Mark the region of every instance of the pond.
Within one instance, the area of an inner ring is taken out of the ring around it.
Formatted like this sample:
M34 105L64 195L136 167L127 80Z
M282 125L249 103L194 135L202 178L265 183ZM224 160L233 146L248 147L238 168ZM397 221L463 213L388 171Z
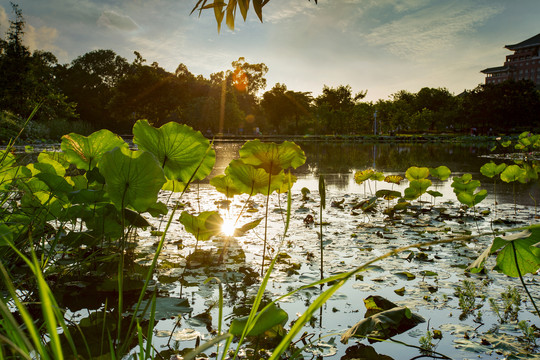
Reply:
M277 261L265 291L263 304L320 279L319 218L320 214L319 175L325 178L327 206L322 212L323 270L325 277L351 270L394 249L409 245L497 231L538 223L535 201L540 198L539 183L513 185L497 183L496 199L493 193L493 180L481 175L479 170L491 154L488 146L466 144L367 144L348 142L299 142L307 157L306 164L292 172L299 178L293 187L290 226L284 239L286 195L271 195L268 209L266 267L277 253ZM354 359L408 359L420 356L421 341L433 344L434 350L451 358L502 359L512 354L518 358L529 358L525 350L527 346L515 322L501 321L489 302L504 307L502 295L517 289L520 295L518 319L538 324L532 305L518 279L493 271L474 274L464 271L493 240L493 236L477 235L468 240L429 245L404 251L381 260L345 283L308 322L294 344L303 358ZM224 289L223 329L227 330L233 318L248 315L260 284L265 221L237 238L221 235L199 243L179 223L177 212L166 235L166 242L161 253L153 287L158 293L153 345L164 359L185 352L216 336L219 316L219 288L216 281L204 282L210 278L219 278ZM386 175L403 175L410 166L436 167L444 164L453 171L449 180L434 181L431 188L441 193L443 197L433 198L426 193L412 203L410 209L394 217L383 212L397 200L377 200L375 211L362 211L358 205L381 189L404 190L408 184L394 185L380 181L368 181L358 186L354 179L354 172L372 168ZM406 306L426 321L392 338L398 342L373 342L359 338L351 338L346 345L340 341L342 334L365 317L364 298L380 296L400 306ZM236 222L236 227L265 217L266 198L259 195L248 199L247 195L235 196L230 204L205 180L181 196L165 192L160 193L160 200L170 205L181 201L183 210L195 213L217 209L226 222ZM70 283L55 291L74 322L87 325L97 318L112 290L108 286ZM148 218L153 227L138 231L132 254L135 264L130 270L132 280L139 278L150 263L168 216L161 218ZM466 209L458 202L451 186L452 177L470 173L491 194L473 209ZM306 287L279 301L279 305L288 315L285 331L329 285ZM209 178L222 173L232 159L237 158L241 142L216 142L216 163ZM242 346L240 357L265 358L264 349L271 349L271 343L253 338ZM527 274L524 280L538 302L538 276ZM137 301L137 292L125 299L127 308ZM425 339L428 331L442 335L440 339ZM204 353L210 357L218 349L214 346ZM495 260L490 258L486 268L492 269ZM243 208L248 209L238 218Z

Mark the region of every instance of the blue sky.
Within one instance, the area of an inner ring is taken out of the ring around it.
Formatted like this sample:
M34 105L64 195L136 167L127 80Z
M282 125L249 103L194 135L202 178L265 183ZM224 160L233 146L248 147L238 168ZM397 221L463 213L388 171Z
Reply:
M251 10L245 23L238 18L235 30L231 32L224 24L219 35L212 11L189 15L196 0L17 0L27 22L25 40L29 48L52 51L63 64L87 52L96 49L111 49L131 62L134 58L133 51L138 51L150 63L155 61L172 73L181 62L193 73L207 77L212 73L231 69L231 62L243 56L249 64L264 62L269 68L266 91L278 82L286 84L289 90L312 92L314 96L321 93L323 86L350 85L354 92L368 90L366 101L383 99L400 90L416 92L423 87L445 87L456 95L485 81L481 69L501 65L509 52L503 45L516 43L540 33L540 0L319 0L318 5L307 0L271 0L263 9L263 24ZM0 0L0 31L4 35L12 14L9 0Z

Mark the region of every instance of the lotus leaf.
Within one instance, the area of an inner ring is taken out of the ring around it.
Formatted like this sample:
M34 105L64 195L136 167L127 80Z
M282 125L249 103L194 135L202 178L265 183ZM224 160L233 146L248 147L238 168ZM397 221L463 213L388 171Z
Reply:
M248 141L239 149L240 158L244 163L252 165L256 167L265 169L269 173L276 175L289 167L296 168L304 164L306 160L305 154L303 150L293 142L285 141L281 144L277 145L276 143L264 143L257 139L258 140Z
M385 190L379 190L376 192L376 196L384 198L386 200L393 200L393 199L401 197L401 193L398 191L389 190L383 189Z
M4 150L0 150L0 171L12 166L15 164L15 156L8 151Z
M167 179L163 186L162 185L162 190L164 190L178 193L179 192L183 192L186 188L186 184L177 180L175 180Z
M416 179L418 180L413 180L409 182L409 187L404 190L404 199L407 200L413 200L421 196L431 185L431 180L427 179Z
M420 323L425 322L424 318L419 315L413 313L406 307L398 306L385 311L379 312L360 321L344 333L341 338L341 342L346 344L351 337L359 337L363 338L367 337L370 343L377 341L371 338L382 339L387 339L393 336L404 332L414 327Z
M247 333L248 336L258 336L278 325L284 326L288 319L288 314L284 310L279 308L273 303L262 313L256 313L259 317L251 329ZM247 324L248 316L237 318L232 321L229 331L232 335L241 336Z
M75 133L71 133L62 137L61 146L62 151L65 153L67 160L76 165L79 169L90 170L95 167L96 167L103 154L117 147L128 147L128 145L117 135L105 129L103 129L93 133L87 137Z
M404 180L404 178L402 176L398 175L389 175L385 177L384 181L386 182L395 184L399 185L402 180Z
M381 172L375 172L370 176L370 180L379 181L383 181L385 178L383 173Z
M429 172L431 176L438 178L443 181L447 179L451 175L451 171L448 167L444 166L440 166L436 168L429 168Z
M507 165L503 163L497 165L492 161L488 163L486 163L480 168L480 172L485 176L491 178L492 178L496 175L500 174L506 167Z
M200 132L193 130L190 126L184 125L174 122L169 122L158 128L151 126L147 120L138 120L133 127L134 142L139 148L147 151L155 155L159 163L163 168L167 179L176 180L186 184L191 180L201 180L210 174L215 162L215 150L211 148L210 143Z
M536 228L531 228L531 230L527 230L509 235L495 238L491 247L491 254L499 250L499 253L497 257L495 269L511 277L518 277L520 272L523 275L529 273L535 273L540 267L540 249L536 246L540 241L540 229Z
M260 218L245 224L240 227L241 228L236 228L234 231L234 235L235 237L239 237L245 235L245 233L259 225L263 218Z
M405 176L409 181L425 179L429 176L430 172L429 168L425 167L420 167L412 166L412 167L407 168Z
M210 184L219 192L223 193L228 198L235 197L233 196L242 194L242 192L235 186L234 181L230 176L226 175L217 175L210 180Z
M237 189L244 193L251 195L259 193L265 195L269 194L276 190L280 189L283 183L283 173L279 173L275 175L270 176L268 172L261 168L256 168L252 165L246 164L241 160L233 160L225 170L225 174L229 175Z
M288 172L287 173L283 172L282 175L283 176L282 183L279 189L275 190L280 194L287 193L289 190L297 180L297 177Z
M183 211L179 220L188 232L194 235L197 240L205 241L218 234L222 231L223 220L217 211L205 211L196 216L189 214L187 211Z
M443 195L443 194L437 191L431 190L426 191L427 193L435 198L438 197L442 197Z
M526 175L526 171L524 169L517 165L510 165L503 170L500 175L501 180L507 183L513 182L520 179L522 177Z
M124 147L120 147L103 154L98 166L101 173L105 179L107 191L111 200L118 209L129 206L137 211L143 212L156 203L159 190L165 182L165 177L161 168L153 155L144 151L132 151Z
M454 177L451 185L454 189L454 194L458 194L462 192L467 192L471 194L475 192L473 191L480 186L480 181L476 180L472 180L472 175L467 173L468 174L464 174L460 177Z
M483 189L478 192L473 194L468 192L461 192L457 194L457 198L461 203L470 207L473 207L479 203L486 198L487 194L487 190Z
M365 181L369 179L375 172L373 169L368 169L361 171L357 171L354 176L355 181L357 184L361 184Z

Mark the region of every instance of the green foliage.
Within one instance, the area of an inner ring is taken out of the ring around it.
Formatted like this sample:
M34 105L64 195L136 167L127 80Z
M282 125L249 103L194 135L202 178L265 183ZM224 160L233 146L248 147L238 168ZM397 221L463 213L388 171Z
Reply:
M110 198L117 208L121 209L129 206L139 212L145 212L152 206L156 205L158 193L165 181L165 177L159 163L153 155L147 152L141 151L132 151L124 147L118 147L102 155L99 165L99 170L105 179L106 188Z
M201 180L208 176L212 169L215 162L215 150L211 148L208 140L199 132L194 131L191 127L173 122L170 122L158 128L152 126L145 120L138 120L133 128L134 137L133 142L138 145L140 149L145 150L151 153L156 157L166 176L170 180L177 180L185 184L192 180Z
M185 211L183 211L179 220L188 232L194 235L197 240L205 241L218 234L222 231L223 220L217 211L205 211L196 216L192 215Z
M102 156L107 152L117 147L127 147L128 145L117 135L105 129L94 132L87 137L73 133L62 136L61 148L66 156L67 160L75 164L80 169L89 171L96 167Z
M440 166L436 168L429 168L429 172L431 176L438 178L443 181L447 179L450 176L451 172L449 168L445 166Z
M413 167L409 167L406 171L405 177L410 181L416 180L420 180L424 179L428 177L430 173L430 169L426 167L421 167L411 166Z
M246 334L248 336L259 336L264 333L273 332L283 332L283 327L288 320L288 313L278 307L272 302L270 305L260 312L256 314L257 320L249 326L249 329ZM239 336L243 334L248 323L249 316L242 317L233 319L229 331L232 335ZM279 326L279 330L275 329Z

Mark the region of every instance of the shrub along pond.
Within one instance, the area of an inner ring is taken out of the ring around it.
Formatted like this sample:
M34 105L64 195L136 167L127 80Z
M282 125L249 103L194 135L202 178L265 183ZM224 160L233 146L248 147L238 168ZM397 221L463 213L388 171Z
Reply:
M85 137L73 133L62 137L61 152L43 152L27 165L9 151L3 151L0 166L2 287L0 346L3 357L52 358L264 358L399 359L429 356L440 358L534 358L538 356L538 283L540 228L537 224L538 164L534 154L540 146L540 136L527 133L497 144L496 156L486 147L425 144L292 143L266 143L256 140L239 143L213 143L188 127L172 122L158 128L139 120L133 128L135 149L105 129Z

